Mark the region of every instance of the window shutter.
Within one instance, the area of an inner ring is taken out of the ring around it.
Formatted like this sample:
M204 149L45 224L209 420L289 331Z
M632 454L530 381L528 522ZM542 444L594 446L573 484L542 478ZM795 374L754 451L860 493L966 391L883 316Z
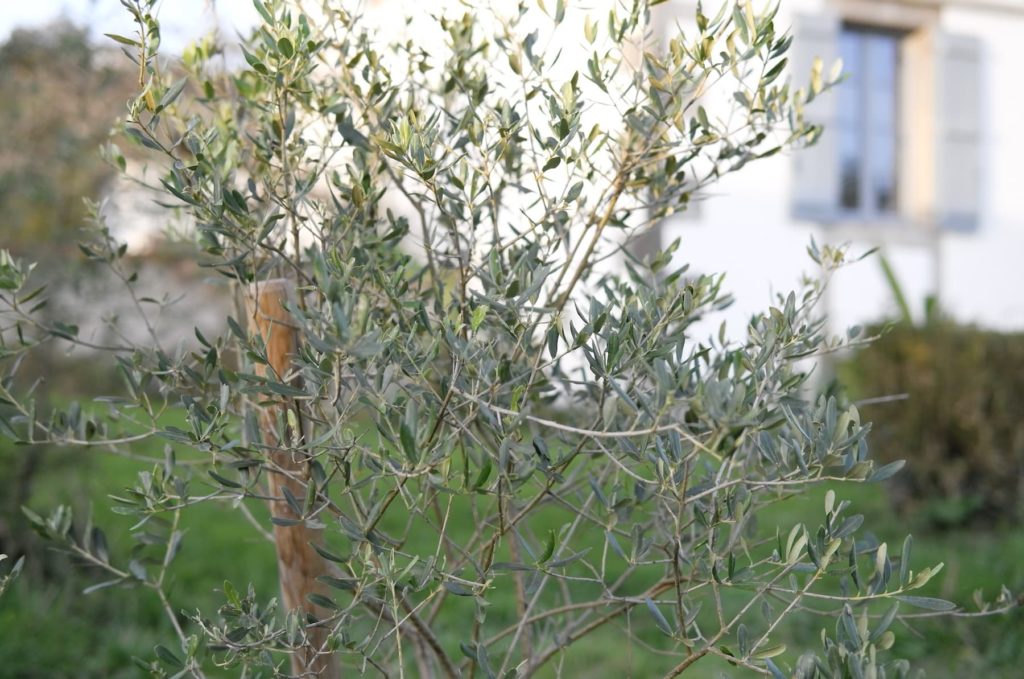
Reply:
M813 146L793 151L791 196L793 216L798 219L822 222L835 221L838 215L839 189L839 152L837 135L831 128L837 120L837 96L833 90L818 97L804 109L808 122L825 126L824 132ZM816 15L800 15L796 17L793 29L794 40L790 51L791 87L795 90L808 85L814 59L821 57L826 75L838 56L840 23L838 17L830 12Z
M972 231L978 227L980 199L981 77L981 48L979 40L972 37L939 33L936 42L936 169L935 205L937 225L941 229L960 231Z

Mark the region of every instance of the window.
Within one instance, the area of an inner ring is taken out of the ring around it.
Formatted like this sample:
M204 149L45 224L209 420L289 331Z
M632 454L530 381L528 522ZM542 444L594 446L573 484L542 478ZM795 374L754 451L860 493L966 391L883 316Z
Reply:
M937 229L969 231L980 226L982 178L986 169L982 160L983 118L985 113L983 45L977 36L952 34L941 27L936 5L898 0L830 0L821 12L796 15L791 59L794 87L802 87L815 60L820 58L827 67L842 58L847 79L834 90L809 102L805 109L807 121L824 126L824 132L814 145L793 153L790 203L792 215L800 221L846 228L901 226L922 234Z
M899 110L900 34L846 24L840 31L840 53L848 79L838 90L838 110L836 130L839 148L839 189L838 204L842 212L866 219L876 219L894 215L897 211L898 187Z

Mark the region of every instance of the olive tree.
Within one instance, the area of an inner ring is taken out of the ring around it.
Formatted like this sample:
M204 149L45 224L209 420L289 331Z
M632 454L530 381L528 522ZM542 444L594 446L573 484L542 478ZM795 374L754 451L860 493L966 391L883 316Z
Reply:
M759 523L764 508L827 481L882 481L900 468L873 465L857 409L814 394L809 361L852 340L828 336L818 305L829 275L847 260L844 249L809 247L815 274L739 329L707 330L729 300L721 275L689 273L677 241L646 257L631 251L630 240L679 210L706 186L754 161L812 143L822 131L805 118L804 107L839 82L839 67L789 74L790 37L772 7L759 14L748 1L703 14L660 41L645 0L617 0L597 16L556 3L500 3L373 27L354 5L254 0L263 23L243 42L237 68L212 38L193 44L179 62L160 59L155 0L122 0L140 28L135 36L112 36L138 67L140 93L129 102L122 137L147 150L162 202L191 219L197 261L230 282L236 310L218 337L199 334L193 348L165 348L154 330L147 342L96 342L74 326L41 322L34 312L46 293L28 286L28 265L5 257L1 273L4 328L3 431L14 440L120 451L150 437L166 441L167 458L147 464L134 488L116 493L116 510L137 516L138 549L111 554L102 530L60 506L47 516L26 512L36 529L106 576L95 588L133 586L160 599L180 639L157 647L152 672L199 676L219 665L249 676L373 674L458 677L558 675L589 636L651 654L665 676L677 676L711 657L774 677L906 676L907 662L887 658L897 616L955 613L953 603L914 595L942 566L914 563L910 538L895 548L872 539L849 503L830 490L816 516L796 526ZM194 610L188 592L169 590L182 541L181 515L210 503L247 516L256 534L277 543L281 594L225 583L220 610ZM40 413L17 373L20 357L49 343L76 343L108 357L125 390L60 412ZM134 286L136 275L100 219L83 252ZM831 618L818 646L789 650L779 640L786 620L809 612ZM444 50L424 48L427 34L443 37ZM150 309L169 301L137 305L148 329ZM112 144L106 155L124 168L124 155Z
M0 577L0 596L2 596L13 580L19 575L24 563L24 557L20 557L14 564L6 574ZM0 554L0 563L8 559L7 554Z

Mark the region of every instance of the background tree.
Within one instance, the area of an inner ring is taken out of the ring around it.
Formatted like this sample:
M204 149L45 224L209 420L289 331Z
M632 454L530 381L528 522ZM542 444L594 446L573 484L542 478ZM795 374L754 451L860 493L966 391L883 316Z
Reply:
M5 245L17 252L32 252L34 256L51 256L64 248L71 251L89 215L83 198L98 199L116 173L95 151L108 139L112 119L120 113L136 86L131 69L126 67L115 50L93 48L85 29L62 21L41 29L17 29L0 48L0 125L5 132L0 141L0 204L4 209Z
M616 2L607 16L569 23L565 5L440 16L432 28L445 37L445 52L431 55L394 25L383 39L349 10L256 0L264 23L242 47L247 67L237 73L216 67L209 41L185 52L181 80L158 57L159 29L150 0L125 0L140 28L137 36L114 36L137 61L145 88L129 107L124 133L161 164L167 198L193 215L202 264L232 280L238 309L221 336L198 334L194 350L165 348L155 331L146 343L95 344L72 327L39 323L30 310L44 292L26 288L26 266L7 257L0 268L6 327L3 431L12 439L107 448L129 455L138 442L160 436L168 448L115 503L137 519L131 553L111 553L104 532L90 522L76 525L69 510L26 514L37 530L106 576L96 588L138 586L158 598L178 634L178 647L158 646L152 672L203 675L213 665L269 674L414 673L420 676L530 676L561 671L588 639L615 624L616 639L663 659L659 671L673 677L713 658L771 676L905 676L908 663L885 658L902 605L921 609L915 615L956 614L953 603L915 594L941 567L913 563L910 538L893 550L861 529L862 518L832 491L812 524L758 525L767 508L824 481L882 481L900 468L872 464L857 409L808 396L806 360L843 344L826 336L816 306L828 275L846 261L842 249L810 247L820 274L751 320L740 340L699 330L727 301L720 276L694 275L672 263L678 242L642 262L628 253L627 240L688 202L693 192L757 159L812 142L821 131L804 120L803 107L838 81L839 69L816 64L805 87L789 84L785 70L790 38L775 24L775 11L728 4L659 48L651 41L648 2ZM276 543L283 596L224 584L220 610L192 610L188 594L172 587L183 545L182 516L210 503L245 514L256 533ZM18 358L52 341L78 343L110 354L126 388L91 408L39 413L18 373ZM782 622L807 609L833 618L820 649L789 650L777 640ZM124 250L101 227L83 248L88 257L122 271ZM568 61L569 42L585 45L582 62ZM1005 590L991 612L1015 605Z
M137 76L116 49L93 45L85 28L62 21L36 29L17 29L0 47L0 149L0 201L4 245L17 254L43 261L34 283L55 282L51 272L59 270L64 274L58 284L66 292L78 287L81 276L97 269L79 262L76 244L91 214L86 200L98 200L117 176L117 170L99 156L98 148L109 139L111 123L137 88ZM26 548L27 530L9 517L20 517L20 508L31 495L34 477L44 467L43 447L35 447L29 455L0 449L0 550L19 553ZM60 351L39 351L21 369L48 384L40 393L76 391L82 383L96 384L97 375ZM63 313L54 304L36 313Z

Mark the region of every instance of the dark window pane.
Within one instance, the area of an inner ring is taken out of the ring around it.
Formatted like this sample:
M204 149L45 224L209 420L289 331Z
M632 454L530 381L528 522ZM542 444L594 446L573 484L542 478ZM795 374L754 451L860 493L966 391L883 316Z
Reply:
M869 152L871 160L870 168L872 204L869 208L880 213L893 212L896 208L896 138L894 133L882 133L871 134L871 147Z
M840 158L840 204L843 209L854 210L859 208L861 199L860 178L863 162L864 138L862 125L844 125L839 128Z
M840 190L841 208L849 210L856 210L860 204L860 179L859 164L843 158L841 167Z
M848 79L839 88L839 110L837 131L839 136L840 162L840 207L846 210L857 210L860 204L860 177L864 150L862 96L861 56L863 51L862 35L854 31L842 31L840 38L840 53Z

